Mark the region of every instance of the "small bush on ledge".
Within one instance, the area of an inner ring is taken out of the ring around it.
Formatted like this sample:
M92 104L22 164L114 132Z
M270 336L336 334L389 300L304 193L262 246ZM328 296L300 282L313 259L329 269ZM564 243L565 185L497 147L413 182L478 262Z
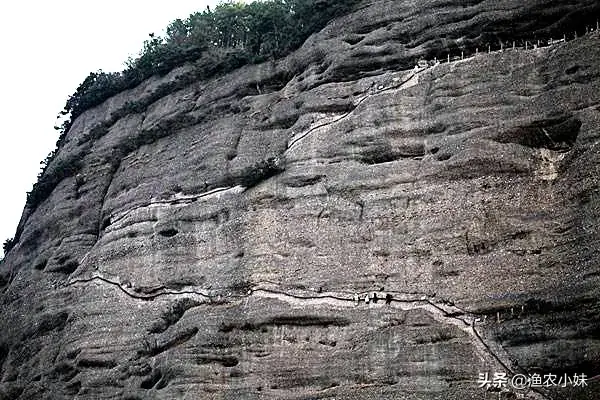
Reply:
M4 255L5 255L16 245L17 241L15 238L9 238L4 241L3 246Z
M219 74L226 73L243 65L283 57L299 47L311 34L320 30L332 19L350 12L359 0L270 0L266 1L255 1L249 4L231 1L219 4L214 10L193 13L185 20L177 19L167 27L165 38L151 34L137 58L127 60L125 71L112 73L100 71L90 73L69 98L60 116L71 116L57 129L65 133L71 126L73 121L84 112L118 93L136 86L153 75L164 75L175 68L205 57L211 58L223 56L212 63L220 67L211 71L206 78ZM218 52L213 50L236 50L236 52ZM236 60L231 60L232 54L236 54Z
M32 189L27 195L26 206L32 209L37 208L43 201L47 199L56 186L65 178L75 175L82 168L82 161L78 159L73 158L65 160L61 160L50 172L47 167L38 176L38 181L34 184Z
M71 160L58 165L51 172L47 171L62 145L74 120L87 110L99 105L109 98L123 91L133 88L154 75L164 75L176 68L190 62L196 62L197 79L206 79L229 72L245 65L282 57L296 49L313 33L318 31L334 18L348 13L360 0L268 0L249 3L230 1L221 3L213 10L207 7L206 11L193 13L185 20L177 19L167 27L165 38L151 34L137 58L126 61L126 69L121 72L91 72L68 99L64 108L57 118L65 121L54 129L61 131L55 149L42 161L43 169L32 189L27 195L27 207L34 209L47 198L61 180L78 172L81 167L81 160ZM142 112L147 104L129 103L122 112ZM105 132L95 131L92 136L102 136Z

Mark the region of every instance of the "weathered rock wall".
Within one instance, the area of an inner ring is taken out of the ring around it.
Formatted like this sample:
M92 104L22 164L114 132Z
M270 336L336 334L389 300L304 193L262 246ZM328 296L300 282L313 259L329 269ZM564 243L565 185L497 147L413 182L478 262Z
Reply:
M490 37L503 41L550 36L578 24L599 8L597 2L512 2L374 1L312 36L303 47L283 60L247 67L215 79L195 82L192 64L114 97L76 120L50 171L69 159L83 160L78 175L64 179L38 208L23 212L19 241L3 264L0 327L0 399L192 398L221 399L408 398L449 399L483 398L487 393L475 383L480 372L598 374L600 355L598 300L598 142L600 138L600 37L595 33L546 48L495 52L414 71L415 60L486 47ZM598 383L587 388L526 391L527 398L598 398ZM389 299L364 304L366 293Z

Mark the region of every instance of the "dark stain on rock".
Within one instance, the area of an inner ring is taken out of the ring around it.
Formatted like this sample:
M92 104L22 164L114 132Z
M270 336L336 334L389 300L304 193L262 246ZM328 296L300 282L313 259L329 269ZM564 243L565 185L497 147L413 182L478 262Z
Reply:
M367 149L361 154L361 162L370 165L380 164L390 162L396 161L399 157L391 148L392 147L384 146L379 147L375 146Z
M355 30L354 33L358 34L359 35L364 35L372 32L378 29L386 27L389 25L390 21L386 20L383 20L379 21L366 23L362 26Z
M322 339L318 341L319 344L330 347L335 347L337 346L337 342L334 340Z
M560 309L560 307L547 300L531 298L526 301L524 307L528 310L541 313L545 313Z
M233 367L239 364L239 361L237 357L232 356L210 355L203 355L196 357L196 363L201 365L213 363L218 363L225 367Z
M525 239L529 237L531 233L531 231L519 231L509 235L509 238L513 240L520 240Z
M83 358L77 361L77 366L81 368L105 369L111 369L117 366L117 361L109 359L105 360L106 359L87 358Z
M81 349L74 349L72 350L67 352L65 355L67 359L73 360L81 353Z
M73 378L78 374L79 374L79 370L70 364L65 362L61 362L56 364L48 374L49 379L57 379L64 382L70 381Z
M236 253L235 251L234 258L243 258L245 254L246 253L242 250L238 250Z
M190 277L177 277L173 279L165 282L165 288L172 290L180 290L186 287L198 285L204 282L206 278L202 277L197 279ZM187 300L189 299L184 299Z
M581 205L584 205L589 203L595 198L593 197L598 197L598 196L600 192L599 187L595 186L593 187L584 189L575 194L575 198L577 202Z
M165 237L172 237L178 234L180 232L176 229L172 228L167 228L169 229L165 229L158 232L159 235Z
M428 328L426 333L425 331L422 336L415 339L417 344L424 344L428 343L432 344L449 341L457 337L453 334L451 330L441 329L434 329Z
M219 330L222 332L230 332L234 330L250 331L261 330L269 326L291 326L306 327L310 326L325 327L334 326L341 327L350 325L350 321L344 318L323 316L307 315L290 316L286 315L269 318L263 321L253 322L247 321L242 323L238 322L225 323L220 326Z
M486 254L490 252L491 251L490 244L485 241L481 241L479 242L471 243L469 247L468 248L468 254L472 255L481 254Z
M387 249L376 249L378 250L374 250L372 254L375 256L380 257L389 257L391 254L389 250Z
M137 351L139 355L155 356L170 349L180 345L188 341L198 333L199 329L196 327L191 327L175 333L171 336L163 340L159 340L155 338L148 338L144 340L143 348Z
M357 107L350 101L331 100L335 101L327 104L319 104L310 106L306 106L303 110L303 112L308 113L314 112L315 113L341 113L348 114L353 111ZM328 123L317 126L329 125ZM310 131L314 130L314 128L311 128Z
M351 45L354 45L360 42L364 39L364 35L352 34L350 35L348 35L342 38L343 41Z
M300 117L300 113L296 113L292 114L284 115L279 115L276 117L268 119L262 126L261 128L265 130L288 129L295 125Z
M470 236L468 232L464 234L466 245L467 250L467 254L471 255L475 255L486 254L492 251L492 244L483 239L475 237Z
M529 124L517 127L499 134L495 139L500 143L513 143L532 148L543 148L551 150L568 150L574 145L580 132L582 122L578 119L572 116L558 116L560 117L542 119Z
M150 376L143 380L140 386L143 389L151 389L153 388L162 380L163 376L162 372L158 369L154 369L151 373Z
M111 220L110 216L108 216L104 218L101 223L101 227L100 230L103 231L109 226L111 225Z
M565 74L570 75L574 74L580 70L581 68L581 66L577 65L573 65L575 66L570 67L565 70Z
M446 152L440 153L435 152L437 153L435 157L436 160L441 162L449 160L452 156L452 154Z
M48 259L44 259L35 264L34 269L39 270L44 270L47 264Z
M164 290L165 289L164 285L155 285L153 286L137 286L133 288L133 291L144 295L152 295Z
M250 331L258 329L258 325L250 322L239 323L235 322L236 323L224 323L219 327L219 331L227 333L232 331L235 330Z
M246 87L247 92L243 95L257 95L273 93L282 89L286 86L293 77L292 72L285 70L281 70L273 74L268 75L264 79L257 81L251 82L250 81Z
M442 277L443 278L459 276L461 273L461 271L457 270L438 270L440 271L435 271L436 276Z
M232 284L228 287L232 290L239 293L247 293L249 289L250 291L254 285L250 282L245 280L240 280L238 279L231 283Z
M420 143L413 145L406 145L394 148L391 144L389 140L380 138L368 137L347 141L345 145L350 146L354 149L358 149L361 162L369 165L373 165L396 161L402 159L413 159L420 160L426 153L424 144Z
M4 370L4 366L6 359L7 359L10 352L9 346L5 343L1 343L0 346L0 378L3 374Z
M287 177L283 183L290 187L297 187L295 188L310 186L318 183L327 176L319 174L320 175L308 175Z
M62 273L68 275L74 272L79 266L79 262L75 260L69 260L69 261L61 263L57 266L51 268L50 272L55 272Z

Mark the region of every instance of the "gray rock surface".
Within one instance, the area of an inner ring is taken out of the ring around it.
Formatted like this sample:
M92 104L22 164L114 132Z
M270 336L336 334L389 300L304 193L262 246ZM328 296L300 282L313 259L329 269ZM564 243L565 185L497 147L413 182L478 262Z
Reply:
M66 160L82 160L80 173L62 180L40 207L24 211L15 248L8 254L0 272L0 399L479 399L499 396L477 385L479 373L600 375L599 245L600 37L597 32L549 47L491 52L414 71L418 58L444 57L449 48L487 48L486 37L545 37L600 8L596 2L514 1L452 2L373 1L351 15L334 21L285 59L247 67L211 80L193 80L194 65L185 66L116 96L77 118L48 174ZM501 398L599 399L599 381L590 380L587 388L557 387L503 393ZM129 112L131 103L143 105L143 113ZM379 301L363 301L368 293L375 293Z

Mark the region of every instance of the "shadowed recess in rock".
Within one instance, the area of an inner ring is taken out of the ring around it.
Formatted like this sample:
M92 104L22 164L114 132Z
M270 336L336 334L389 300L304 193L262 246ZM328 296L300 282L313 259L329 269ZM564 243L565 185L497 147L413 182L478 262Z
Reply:
M516 143L524 146L536 148L545 148L551 150L568 150L574 145L580 132L582 122L578 119L571 116L562 116L543 120L539 120L525 126L520 126L506 132L500 133L495 139L501 143Z
M351 322L343 318L309 315L300 315L298 316L283 316L275 317L259 322L248 322L238 323L240 322L224 323L218 329L223 332L229 332L233 330L259 330L264 327L271 326L281 326L285 325L294 326L314 326L319 327L338 326L347 326Z
M138 354L141 355L155 356L182 344L190 340L198 333L199 329L196 327L189 327L171 334L166 333L160 337L152 336L144 339L142 348L138 350Z

